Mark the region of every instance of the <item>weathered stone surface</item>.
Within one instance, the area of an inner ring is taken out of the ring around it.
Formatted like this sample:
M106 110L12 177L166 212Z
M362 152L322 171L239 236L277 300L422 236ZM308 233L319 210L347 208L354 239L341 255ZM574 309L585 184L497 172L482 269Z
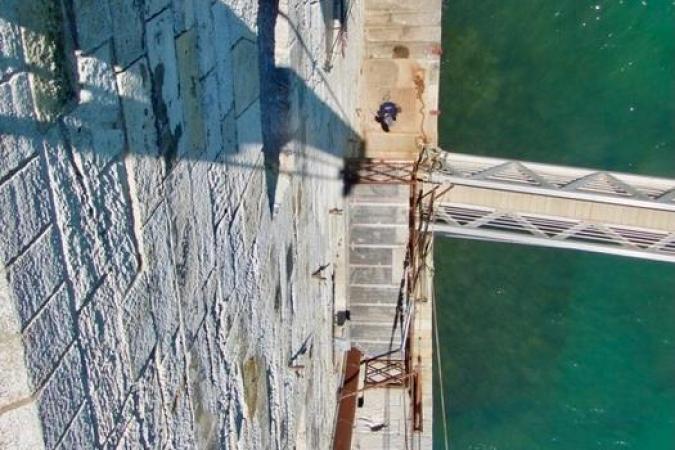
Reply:
M32 95L30 91L28 74L20 73L13 76L7 81L0 84L0 133L18 136L24 133L33 133L35 126L37 117L33 110L33 104Z
M53 448L56 444L78 410L84 398L84 390L81 377L81 364L80 353L76 346L72 346L64 356L61 362L52 375L38 397L38 409L43 422L49 419L50 426L43 429L44 440L46 448Z
M350 301L355 304L364 303L380 303L397 304L399 292L399 287L382 288L384 287L373 288L365 287L351 287L349 293Z
M235 45L232 50L232 68L234 77L233 82L235 109L237 117L241 116L252 104L260 95L259 58L256 42L245 39L241 39Z
M388 206L384 205L372 206L354 205L350 210L350 222L352 225L365 224L407 225L409 220L408 213L408 208L404 206Z
M122 323L125 333L131 365L132 378L137 379L145 367L157 342L157 335L152 313L151 295L146 277L140 276L130 291L122 306Z
M112 35L113 30L110 12L107 2L102 2L98 0L73 0L73 5L79 48L86 52L93 50L103 42L109 39Z
M15 6L8 2L3 7L3 17L0 17L0 79L5 79L11 74L18 72L23 66L23 53L21 43L20 29L16 22Z
M22 171L0 187L0 229L4 230L0 236L0 262L7 262L16 257L47 227L51 220L51 206L49 198L47 181L39 158L34 158Z
M105 269L105 261L100 240L96 234L96 223L94 207L87 205L88 191L74 154L58 128L53 128L44 147L49 170L50 182L54 189L54 207L65 251L65 263L68 268L74 292L76 306L78 310L87 296L103 276Z
M62 8L60 4L49 0L36 0L31 2L21 2L18 6L18 14L22 29L23 49L26 61L30 66L30 77L34 103L40 120L46 122L54 120L64 109L68 103L74 101L76 95L71 64L72 42L71 36L66 34L67 27ZM81 39L85 40L86 32Z
M31 435L22 438L24 447L74 448L292 448L299 424L297 417L302 408L314 411L305 448L327 448L333 411L326 399L334 399L330 282L312 278L311 273L335 255L335 238L328 234L327 209L342 206L339 183L325 181L337 175L337 166L326 170L323 150L340 155L347 130L330 124L336 110L354 111L354 89L340 86L338 72L357 73L360 59L357 47L324 80L316 70L325 45L319 6L307 0L295 0L283 10L303 35L307 48L294 44L290 68L298 76L289 107L298 124L287 149L298 152L297 164L283 167L302 170L302 175L285 177L280 190L273 172L275 154L262 155L263 134L285 124L261 121L260 70L272 70L269 64L261 65L259 48L271 45L273 14L249 0L162 0L68 1L50 16L40 15L59 2L6 0L11 7L0 20L0 191L0 223L5 231L0 242L0 430L16 429L14 415L20 412ZM288 370L289 358L311 334L312 358L304 356L306 379ZM254 384L242 368L250 357L258 361ZM20 11L35 24L18 37ZM35 395L36 403L5 411ZM58 33L42 36L37 30L57 29ZM42 74L26 72L31 68L50 69Z
M94 425L92 417L89 403L85 402L81 407L76 416L72 421L57 449L62 450L93 448L95 447Z
M7 271L9 289L14 300L22 325L25 326L65 278L65 269L61 261L59 244L56 230L51 226L30 248L17 259Z
M223 121L220 108L218 84L216 72L212 72L200 81L201 87L201 108L204 114L205 144L206 150L205 159L209 161L214 161L224 151L223 134Z
M117 305L115 299L118 295L105 279L93 294L90 301L82 310L78 319L78 328L80 332L80 340L86 377L90 382L87 388L88 395L92 402L93 418L100 443L112 432L132 382L131 365L125 348L123 327L121 321L120 309Z
M182 104L179 95L180 91L179 78L173 30L172 13L171 9L165 9L147 23L145 33L152 90L151 96L157 134L157 143L158 151L164 158L170 169L176 158L179 148L179 143L184 132Z
M393 262L392 257L392 249L388 248L380 248L358 247L350 250L349 259L350 264L355 264L380 265L391 266Z
M179 157L195 158L205 150L205 141L204 118L201 106L201 84L199 80L199 67L196 31L192 29L185 32L176 38L176 47L183 113L185 128L185 138L181 141L183 145L179 145Z
M105 44L90 55L77 55L77 74L80 87L78 106L63 120L67 124L69 141L81 158L83 171L98 173L123 152L124 148L124 133L120 126L121 114L117 89L112 60L112 50L110 44Z
M153 287L150 291L155 329L159 339L160 353L170 347L179 326L179 310L174 267L164 262L172 261L172 255L170 227L168 209L165 204L161 204L156 210L143 229L144 253L144 263L147 268L149 288Z
M229 111L234 101L232 61L230 31L232 27L231 13L225 5L219 0L213 4L212 9L214 34L213 43L215 55L216 71L218 83L220 104L223 115Z
M214 33L213 20L211 6L213 2L210 0L193 0L194 4L195 18L195 26L197 37L197 50L199 62L199 74L200 78L204 77L214 69L216 58L214 50Z
M195 0L172 0L172 9L174 13L174 22L175 34L178 35L193 27L195 19Z
M39 420L37 416L36 402L32 401L25 404L20 405L3 413L0 417L0 442L4 447L19 450L30 450L43 449L44 445L42 437L42 431ZM21 433L16 431L21 429Z
M59 362L65 351L73 342L75 335L74 323L71 311L73 306L72 299L66 285L62 285L24 331L23 338L25 347L32 350L26 354L27 365L32 377L32 385L36 388L42 385L43 383Z
M350 271L350 276L349 280L351 284L378 284L391 285L395 284L397 280L392 280L392 271L391 267L352 267Z
M0 180L9 178L10 174L19 169L22 165L26 163L29 158L37 153L42 147L40 140L24 136L8 134L0 134Z
M136 0L114 0L110 9L116 60L117 66L124 68L141 56L144 51L143 32L143 2Z
M0 344L0 405L11 405L15 406L30 396L32 392L32 384L29 379L29 375L25 369L25 358L23 342L18 332L11 333L7 330L0 334L1 339ZM0 422L3 417L0 414Z

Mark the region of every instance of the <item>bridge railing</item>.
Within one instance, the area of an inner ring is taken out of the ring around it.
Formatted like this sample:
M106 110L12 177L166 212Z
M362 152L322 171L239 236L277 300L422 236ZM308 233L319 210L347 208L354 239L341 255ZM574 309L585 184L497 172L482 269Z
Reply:
M438 184L455 184L578 199L583 200L600 201L621 205L645 207L658 210L675 211L675 180L669 179L554 165L520 161L447 152L437 149L425 149L428 154L427 160L432 167L429 168L427 181Z
M669 262L675 262L675 232L642 229L555 217L535 215L510 211L503 211L463 204L439 203L429 216L433 224L431 228L433 232L455 237L582 250Z

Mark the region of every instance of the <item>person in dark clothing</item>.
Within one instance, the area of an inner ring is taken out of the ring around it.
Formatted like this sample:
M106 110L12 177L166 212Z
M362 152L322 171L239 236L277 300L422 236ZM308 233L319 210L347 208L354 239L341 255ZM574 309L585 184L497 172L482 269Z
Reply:
M400 107L393 102L389 101L385 101L380 105L376 115L375 120L380 124L384 132L389 132L391 128L396 120L397 114L401 111Z

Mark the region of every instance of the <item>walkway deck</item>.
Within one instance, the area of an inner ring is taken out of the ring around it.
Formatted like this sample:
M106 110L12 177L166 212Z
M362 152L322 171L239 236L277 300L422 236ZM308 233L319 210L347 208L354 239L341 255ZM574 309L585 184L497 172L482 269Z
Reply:
M437 110L440 59L441 15L441 0L365 0L365 55L359 89L362 102L359 109L361 120L361 134L365 141L364 158L415 161L424 143L435 145L437 138L436 115L430 112ZM368 358L399 348L402 342L401 324L395 328L396 308L404 281L404 262L409 241L409 211L411 188L409 184L357 184L350 195L348 218L349 224L348 301L352 319L350 329L352 343L362 349ZM413 390L405 387L374 388L363 392L363 407L358 408L352 448L373 450L388 449L427 449L432 447L432 417L433 411L431 329L431 302L417 299L431 299L431 293L419 289L411 299L415 304L410 359L420 374L420 395L421 405L416 416L422 420L416 426L422 430L413 432ZM385 133L373 119L381 102L388 100L398 103L401 111L390 133ZM395 350L388 358L401 359L403 352ZM432 283L419 283L425 289L430 289Z

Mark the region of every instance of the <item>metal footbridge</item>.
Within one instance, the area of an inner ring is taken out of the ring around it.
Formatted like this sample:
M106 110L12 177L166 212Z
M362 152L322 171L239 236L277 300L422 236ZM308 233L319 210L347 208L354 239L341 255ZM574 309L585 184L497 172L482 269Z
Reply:
M675 262L675 180L660 178L476 156L447 152L436 149L425 149L417 162L378 161L363 174L369 182L402 182L406 178L417 187L413 207L425 224L424 231L454 237L581 250L670 262Z

